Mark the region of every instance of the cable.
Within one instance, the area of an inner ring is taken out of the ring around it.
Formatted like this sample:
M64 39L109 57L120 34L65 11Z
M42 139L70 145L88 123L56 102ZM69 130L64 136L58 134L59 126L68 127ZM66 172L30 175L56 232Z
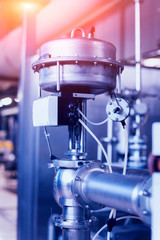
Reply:
M46 127L42 128L44 129L44 134L46 138L48 148L49 152L50 160L56 159L56 158L52 153L52 151L49 137L50 135L48 132Z
M112 218L112 215L114 219L116 216L116 209L112 208L112 209L109 215L109 219Z
M130 218L135 219L141 220L139 217L135 216L123 216L116 219L116 221L118 221ZM99 229L92 239L93 240L95 240L98 235L106 228L107 228L108 225L106 224L100 229ZM110 232L108 232L107 235L107 240L110 240Z
M125 149L124 162L123 171L123 175L126 175L127 166L128 158L128 130L126 125L124 126L125 136Z
M109 169L110 173L112 173L112 169L110 159L109 161L108 156L102 144L99 140L95 135L88 127L80 118L79 120L78 120L81 124L88 132L95 140L99 145L103 153L108 164Z
M98 235L106 228L107 228L107 224L106 224L100 229L99 229L92 239L93 240L95 240Z
M135 216L123 216L116 219L116 221L118 221L130 218L135 219L141 220L139 217ZM107 240L110 240L110 232L107 232Z
M98 126L103 124L107 122L108 120L108 116L104 121L97 123L93 122L88 119L82 112L82 111L78 109L78 111L85 120L91 124L94 125Z
M131 216L129 215L127 216L123 216L116 219L116 221L118 221L130 218L134 219L138 219L138 220L142 221L139 217L135 216Z
M116 209L112 208L111 212L110 212L107 224L108 228L108 231L107 240L110 240L110 232L111 232L113 227L116 223L116 213L117 213ZM110 221L112 222L109 222Z
M95 240L98 235L106 228L107 228L108 225L106 224L101 228L99 229L92 239L93 240Z

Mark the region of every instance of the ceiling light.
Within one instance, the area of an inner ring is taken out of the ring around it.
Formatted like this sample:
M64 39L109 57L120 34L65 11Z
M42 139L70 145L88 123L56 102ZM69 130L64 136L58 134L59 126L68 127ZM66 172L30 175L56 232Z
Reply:
M28 11L32 11L39 10L39 8L43 7L50 2L47 0L21 0L20 2L24 10Z

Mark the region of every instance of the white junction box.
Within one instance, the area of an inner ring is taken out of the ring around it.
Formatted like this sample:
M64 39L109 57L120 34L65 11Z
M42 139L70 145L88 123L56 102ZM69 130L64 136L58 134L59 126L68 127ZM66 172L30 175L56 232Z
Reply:
M33 126L37 127L44 126L58 126L58 96L49 96L47 97L38 99L33 102Z
M155 156L160 156L160 122L155 122L154 124L153 122L152 129L152 154Z

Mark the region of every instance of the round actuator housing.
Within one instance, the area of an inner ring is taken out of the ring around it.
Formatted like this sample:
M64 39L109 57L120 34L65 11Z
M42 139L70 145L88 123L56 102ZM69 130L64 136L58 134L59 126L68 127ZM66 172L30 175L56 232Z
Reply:
M85 37L84 29L73 29L71 34L71 38L67 38L54 40L46 43L41 46L40 51L40 57L32 66L35 71L39 72L39 77L40 87L44 90L52 92L61 91L69 92L88 93L98 94L106 91L113 90L116 85L116 77L119 72L119 69L123 70L123 66L120 62L116 61L116 50L115 46L108 42L93 38L94 37ZM80 30L82 36L78 37L75 37L75 30Z

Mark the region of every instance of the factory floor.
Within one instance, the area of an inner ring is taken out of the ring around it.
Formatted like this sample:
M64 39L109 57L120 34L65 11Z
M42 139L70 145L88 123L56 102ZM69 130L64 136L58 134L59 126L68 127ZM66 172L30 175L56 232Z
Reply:
M17 238L17 195L16 191L17 187L17 179L15 179L12 175L11 177L11 173L5 171L4 169L4 165L1 164L0 167L0 240L16 240Z

